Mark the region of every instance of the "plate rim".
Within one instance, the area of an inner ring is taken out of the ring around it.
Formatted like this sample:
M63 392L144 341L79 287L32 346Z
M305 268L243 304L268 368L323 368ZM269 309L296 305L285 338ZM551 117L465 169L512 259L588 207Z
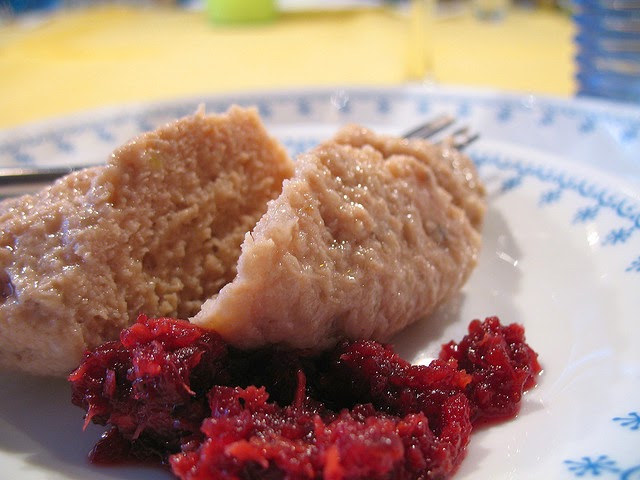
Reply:
M250 98L268 98L274 100L312 94L327 97L340 92L356 94L395 94L436 96L474 97L490 102L506 101L519 104L524 101L530 104L546 104L564 108L569 112L582 112L588 110L590 114L597 113L605 117L620 121L627 121L640 124L640 105L588 96L569 97L531 92L515 91L486 87L479 87L460 85L448 85L428 83L410 83L399 85L345 85L251 89L230 90L225 92L207 92L140 101L128 101L106 104L56 115L52 115L11 126L0 128L0 147L9 137L27 130L48 128L53 124L68 124L94 116L103 117L109 115L130 116L154 109L174 108L188 104L195 106L189 112L194 112L198 105L210 102L229 102L240 99L244 101Z

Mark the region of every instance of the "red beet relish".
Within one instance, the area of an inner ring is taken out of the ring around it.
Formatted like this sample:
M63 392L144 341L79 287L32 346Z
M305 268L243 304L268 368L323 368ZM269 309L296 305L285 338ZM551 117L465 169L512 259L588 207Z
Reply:
M533 386L540 369L535 352L525 343L524 330L518 325L502 326L496 317L471 322L468 333L461 342L444 344L440 357L427 366L413 366L401 358L388 346L370 341L346 341L322 354L274 349L243 351L228 346L215 332L206 331L184 321L165 318L151 319L141 315L133 326L122 332L120 341L110 342L86 353L80 366L70 376L73 403L86 410L86 421L111 426L92 451L91 460L98 464L143 461L167 465L181 479L248 479L401 480L449 478L463 459L473 425L483 421L515 416L523 391Z

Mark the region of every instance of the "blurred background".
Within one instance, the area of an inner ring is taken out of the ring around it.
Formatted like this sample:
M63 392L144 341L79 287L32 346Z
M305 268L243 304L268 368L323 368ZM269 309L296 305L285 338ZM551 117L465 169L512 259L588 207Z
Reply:
M0 0L0 129L39 119L107 105L237 91L344 85L397 85L407 83L442 84L567 97L582 94L616 97L612 92L582 91L581 81L586 65L578 61L585 45L575 40L587 27L580 23L576 6L552 0L408 0L404 1L222 0L91 1L87 0ZM633 101L632 94L621 100ZM603 66L591 68L602 72Z

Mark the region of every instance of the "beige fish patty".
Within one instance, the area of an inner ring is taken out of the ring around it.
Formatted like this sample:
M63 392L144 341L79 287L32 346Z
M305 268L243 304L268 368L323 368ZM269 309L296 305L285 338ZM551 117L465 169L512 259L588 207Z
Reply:
M0 204L0 368L46 375L64 375L78 364L84 349L118 338L120 330L133 322L139 313L186 318L197 313L202 303L234 278L243 237L266 211L267 201L281 193L282 181L293 173L293 164L282 146L267 134L255 111L233 108L227 114L207 116L202 112L143 135L116 151L107 165L73 173L36 195L7 200Z
M327 347L341 338L386 340L407 325L432 313L436 307L460 289L476 264L481 244L480 229L485 210L484 190L470 158L447 146L438 147L422 140L410 140L378 135L367 129L351 126L297 160L294 177L285 181L281 195L270 202L267 211L244 241L235 279L205 303L191 321L203 327L216 330L233 344L244 348L272 344L315 349Z

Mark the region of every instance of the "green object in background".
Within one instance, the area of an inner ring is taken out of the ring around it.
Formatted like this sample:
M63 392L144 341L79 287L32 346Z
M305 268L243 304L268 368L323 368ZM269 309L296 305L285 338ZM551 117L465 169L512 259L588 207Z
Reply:
M209 18L216 23L245 23L264 22L272 20L277 16L277 9L276 0L207 0L207 6Z

